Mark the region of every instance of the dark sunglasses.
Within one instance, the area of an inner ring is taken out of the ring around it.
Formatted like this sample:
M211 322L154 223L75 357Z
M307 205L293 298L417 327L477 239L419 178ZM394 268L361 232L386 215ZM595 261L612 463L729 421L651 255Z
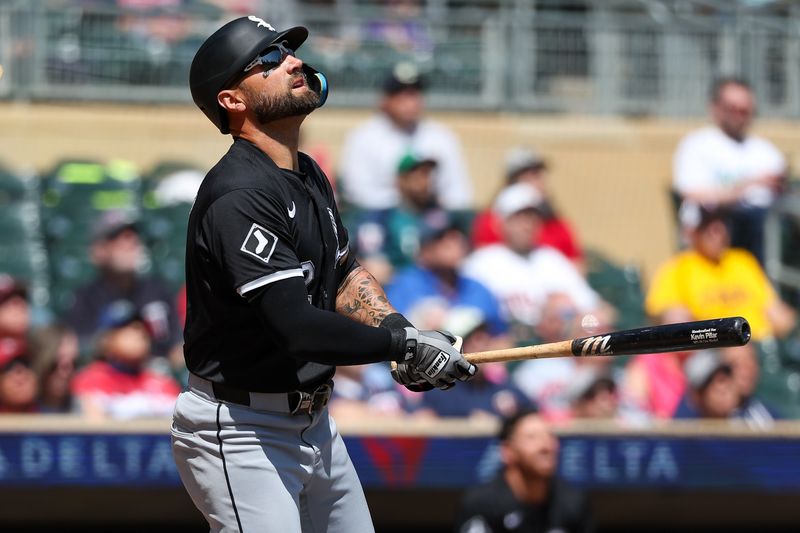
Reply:
M264 77L268 76L274 69L281 65L287 56L295 57L295 51L285 46L286 41L271 45L264 50L252 61L244 68L243 72L248 72L259 65L263 65L264 69Z

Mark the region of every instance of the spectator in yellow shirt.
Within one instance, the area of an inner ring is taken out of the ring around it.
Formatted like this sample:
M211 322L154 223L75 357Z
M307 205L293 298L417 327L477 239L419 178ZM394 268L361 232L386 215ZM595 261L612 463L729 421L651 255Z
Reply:
M774 336L781 337L789 333L795 324L795 311L780 299L755 257L745 249L731 248L729 232L724 211L684 202L679 214L690 247L670 259L658 269L651 283L645 303L647 313L658 320L666 313L688 312L692 319L700 320L730 316L743 316L750 322L754 341Z

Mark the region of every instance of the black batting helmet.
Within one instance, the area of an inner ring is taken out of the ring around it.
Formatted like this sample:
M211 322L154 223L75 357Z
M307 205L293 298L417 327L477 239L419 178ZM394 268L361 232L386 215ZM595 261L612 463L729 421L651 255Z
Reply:
M263 19L252 16L241 17L227 23L207 38L195 55L190 68L190 90L195 103L223 134L229 133L227 114L219 105L217 99L218 94L237 77L243 73L244 69L259 53L272 44L285 41L288 47L295 50L307 39L308 31L305 27L299 26L279 32ZM317 75L317 71L308 67L305 72ZM324 75L319 82L324 84ZM321 98L320 105L325 101Z

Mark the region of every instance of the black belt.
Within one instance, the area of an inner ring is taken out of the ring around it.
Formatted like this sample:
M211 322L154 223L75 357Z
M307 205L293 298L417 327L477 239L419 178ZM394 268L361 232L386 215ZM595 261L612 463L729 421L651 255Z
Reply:
M291 414L304 413L302 412L312 413L323 409L327 404L330 398L334 383L330 381L321 385L311 392L301 391L292 391L286 393L288 406ZM211 383L214 396L220 400L245 406L250 406L250 392L223 384L215 382Z

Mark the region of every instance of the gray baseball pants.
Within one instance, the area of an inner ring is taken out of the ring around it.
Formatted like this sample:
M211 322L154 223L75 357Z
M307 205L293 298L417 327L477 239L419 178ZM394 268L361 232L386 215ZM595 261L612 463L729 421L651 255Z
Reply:
M321 533L373 533L374 529L362 487L337 428L326 407L310 414L290 414L286 395L250 393L250 407L215 399L209 382L193 377L189 390L181 393L176 404L171 431L173 452L181 479L193 502L206 518L212 532Z

